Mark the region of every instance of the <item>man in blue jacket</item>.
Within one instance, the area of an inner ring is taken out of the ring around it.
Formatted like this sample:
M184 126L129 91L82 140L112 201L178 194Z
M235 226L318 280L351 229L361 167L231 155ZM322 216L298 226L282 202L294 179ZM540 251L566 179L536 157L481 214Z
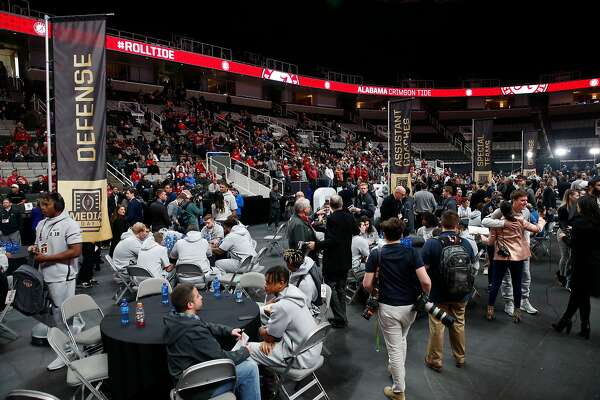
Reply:
M144 216L143 206L140 200L136 197L137 191L132 188L126 190L125 195L128 201L127 209L126 214L126 220L129 226L133 226L136 222L143 222Z

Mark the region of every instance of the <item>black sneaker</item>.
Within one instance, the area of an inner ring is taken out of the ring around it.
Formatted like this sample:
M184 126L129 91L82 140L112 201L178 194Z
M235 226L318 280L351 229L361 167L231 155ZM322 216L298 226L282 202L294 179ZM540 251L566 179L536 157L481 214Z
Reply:
M91 282L83 282L76 284L76 288L80 289L84 289L91 288L93 286Z

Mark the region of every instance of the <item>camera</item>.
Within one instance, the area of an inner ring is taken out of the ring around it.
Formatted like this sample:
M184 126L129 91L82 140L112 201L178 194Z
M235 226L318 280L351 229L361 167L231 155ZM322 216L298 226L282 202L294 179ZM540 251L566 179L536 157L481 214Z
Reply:
M497 255L501 256L502 257L506 258L510 257L510 253L507 248L503 246L499 246L497 251Z
M454 318L431 302L428 295L423 292L418 298L413 308L414 310L428 313L438 320L444 325L448 327L453 325L455 321Z
M379 307L379 296L378 289L374 288L373 292L369 297L367 301L364 309L361 315L361 316L367 320L371 320L370 319L376 312Z
M308 248L309 242L301 241L299 241L297 246L297 250L299 250L306 253L308 250Z

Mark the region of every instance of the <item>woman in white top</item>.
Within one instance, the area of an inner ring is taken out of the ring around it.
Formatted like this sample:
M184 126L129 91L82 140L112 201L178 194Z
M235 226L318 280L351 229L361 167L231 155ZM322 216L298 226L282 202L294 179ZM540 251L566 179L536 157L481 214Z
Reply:
M375 228L373 227L369 218L363 215L359 220L359 224L360 236L367 241L369 246L371 246L376 243L379 238L378 234Z
M437 228L439 224L438 219L434 214L427 212L422 214L422 225L417 231L417 236L422 237L426 241L433 237L433 231Z
M230 208L226 206L223 194L219 191L216 191L214 195L214 202L211 207L213 216L215 221L220 222L224 222L231 214Z

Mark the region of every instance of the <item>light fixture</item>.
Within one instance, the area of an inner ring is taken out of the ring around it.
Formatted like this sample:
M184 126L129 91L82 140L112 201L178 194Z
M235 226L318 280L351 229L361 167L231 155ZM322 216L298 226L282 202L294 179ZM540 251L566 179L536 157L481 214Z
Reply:
M533 153L530 151L529 150L526 154L527 158L530 159L533 157Z
M554 152L556 156L557 156L561 157L566 155L568 153L568 149L560 147L558 148L556 148Z
M590 148L589 150L590 154L595 155L596 155L600 154L600 148L594 147L595 148Z
M515 155L514 154L511 154L511 157L514 161Z

